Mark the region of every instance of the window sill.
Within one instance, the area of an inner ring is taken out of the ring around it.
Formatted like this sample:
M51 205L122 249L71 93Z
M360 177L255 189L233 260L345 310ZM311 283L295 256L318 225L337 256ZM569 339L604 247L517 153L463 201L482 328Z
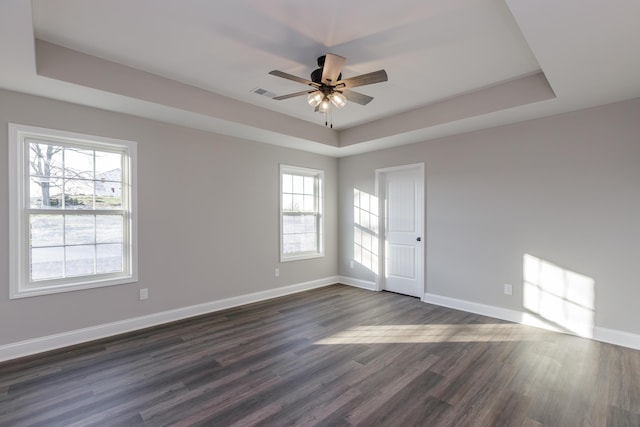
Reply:
M321 258L325 256L324 253L309 253L305 254L301 254L293 255L289 256L281 255L280 260L280 262L284 262L295 261L311 259L317 258Z
M90 289L133 283L138 281L137 277L131 276L123 276L116 278L111 278L100 280L91 280L93 281L66 284L39 286L22 287L19 289L12 288L10 295L10 299L17 299L76 291Z

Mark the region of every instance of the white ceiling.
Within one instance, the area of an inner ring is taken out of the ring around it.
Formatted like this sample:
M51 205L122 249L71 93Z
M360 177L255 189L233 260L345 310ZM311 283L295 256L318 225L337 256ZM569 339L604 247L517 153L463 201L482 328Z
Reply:
M0 49L4 69L0 71L0 87L132 114L246 138L338 156L504 124L640 96L640 3L636 0L396 0L329 0L319 3L306 0L217 0L4 0L0 5ZM278 101L253 93L257 87L278 95L305 90L305 86L266 74L275 68L308 79L318 56L329 52L346 57L343 79L384 68L390 81L355 89L376 99L366 106L351 104L333 113L333 130L324 127L324 116L312 112L304 97ZM47 43L34 44L34 37Z

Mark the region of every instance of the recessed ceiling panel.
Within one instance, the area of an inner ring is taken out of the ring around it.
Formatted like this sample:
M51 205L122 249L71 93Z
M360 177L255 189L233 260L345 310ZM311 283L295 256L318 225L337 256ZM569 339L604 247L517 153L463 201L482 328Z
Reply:
M320 8L314 0L278 1L247 0L243 1L159 0L33 0L34 33L39 39L198 87L216 93L315 123L324 124L324 118L307 107L304 97L278 101L253 93L257 87L279 95L304 90L303 86L267 75L268 71L277 69L308 79L319 55L329 52L346 57L343 79L383 68L388 72L389 82L365 87L362 92L375 98L368 106L349 104L333 116L335 128L347 128L422 106L463 93L536 72L539 67L503 0L435 0L420 2L406 0L391 2L379 0L325 1Z

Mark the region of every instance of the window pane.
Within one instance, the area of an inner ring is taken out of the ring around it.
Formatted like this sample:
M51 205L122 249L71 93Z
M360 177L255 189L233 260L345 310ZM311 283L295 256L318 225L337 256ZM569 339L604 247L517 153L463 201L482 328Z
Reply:
M98 274L105 273L121 272L123 268L122 263L123 248L121 244L105 244L96 246L97 258L96 269Z
M302 194L304 189L303 182L303 177L301 176L295 175L297 176L293 176L293 192L298 194Z
M64 248L60 247L54 247L52 248L32 248L30 252L31 254L31 280L34 281L50 279L62 278L64 273Z
M283 235L283 253L288 254L290 254L296 252L296 248L295 243L296 235L294 234L286 234L288 235Z
M122 216L116 215L100 215L96 217L96 243L123 243L123 220Z
M95 191L96 195L95 206L96 209L121 209L122 205L122 184L118 182L108 181L95 181Z
M65 180L64 186L65 202L65 207L68 209L93 209L93 181L79 180Z
M304 192L305 194L309 194L311 195L315 193L315 178L313 177L304 177Z
M46 177L63 177L62 164L62 147L57 145L40 143L36 142L29 143L30 159L30 169L29 173L31 176Z
M315 233L301 233L303 234L283 235L283 253L309 252L317 251L317 239Z
M292 209L295 211L301 211L304 205L304 195L294 194L293 197L293 205Z
M305 231L305 229L304 220L302 216L296 216L295 219L295 223L294 232L298 234L300 233L304 233Z
M67 245L90 244L95 243L95 237L96 233L95 228L95 216L91 215L66 215L65 218L66 223L65 226L65 242Z
M296 216L284 215L283 218L283 234L290 234L294 233L295 217Z
M118 182L122 182L122 155L118 153L112 153L96 151L95 154L95 176L96 180L103 180Z
M293 196L290 194L283 194L283 210L285 211L289 211L293 210Z
M314 215L306 215L305 217L304 215L305 228L305 232L316 232L316 216Z
M31 177L30 181L29 194L30 199L29 202L30 207L38 209L43 208L62 208L62 179L58 179L41 177Z
M95 254L95 246L91 245L87 245L83 246L67 246L65 249L66 273L67 276L74 276L94 274Z
M316 234L314 233L305 233L300 235L301 237L301 250L305 252L310 251L316 251L317 247L316 240Z
M55 246L60 246L64 244L63 235L64 237L64 217L61 215L30 215L30 231L31 245L32 247Z
M282 177L282 192L285 193L292 193L293 189L293 176L289 174L283 174Z
M64 176L69 179L93 179L94 175L93 171L94 169L93 150L85 150L77 148L65 148L64 153Z
M312 195L305 195L304 198L303 206L303 210L307 212L310 212L315 210L315 203L314 196Z

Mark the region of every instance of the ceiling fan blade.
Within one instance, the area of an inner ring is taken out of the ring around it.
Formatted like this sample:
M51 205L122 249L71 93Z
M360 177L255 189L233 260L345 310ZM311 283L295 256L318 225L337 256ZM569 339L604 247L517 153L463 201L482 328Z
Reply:
M335 85L337 81L346 60L345 58L340 56L329 53L325 54L325 58L322 75L322 83L329 85Z
M388 77L385 70L381 70L357 76L342 80L340 80L336 86L339 89L345 89L377 83L387 81Z
M303 91L280 96L274 97L271 99L278 100L282 100L300 96L309 94L310 93L315 92L315 90L305 90L307 91Z
M290 80L314 87L319 87L319 84L313 82L294 75L277 70L273 70L268 73L272 75Z
M342 93L350 102L354 102L354 103L362 105L366 105L374 99L375 98L354 91L348 90L343 90Z

